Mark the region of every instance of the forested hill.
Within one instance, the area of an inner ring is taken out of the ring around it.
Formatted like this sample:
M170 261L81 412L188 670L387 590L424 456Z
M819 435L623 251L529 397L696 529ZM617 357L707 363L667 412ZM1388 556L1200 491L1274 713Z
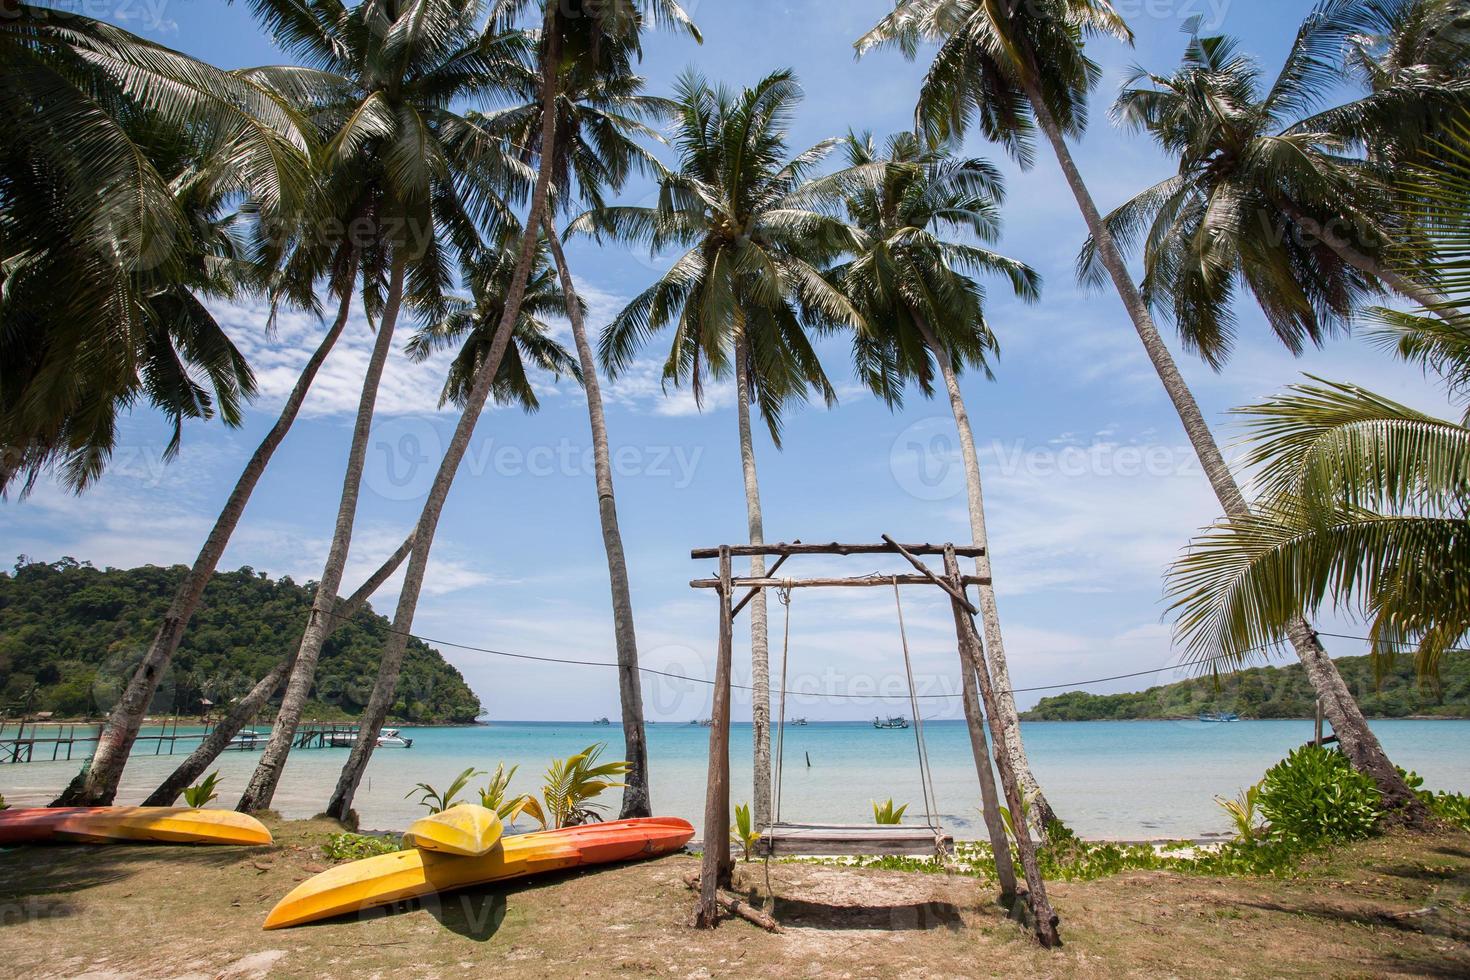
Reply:
M1234 712L1243 718L1308 718L1314 715L1315 695L1300 663L1279 667L1258 667L1221 677L1218 684L1208 676L1132 693L1097 695L1076 691L1042 699L1035 708L1020 715L1027 720L1071 720L1146 719L1193 717L1204 711ZM1418 684L1411 656L1401 657L1378 686L1369 656L1341 657L1334 661L1368 717L1442 716L1447 717L1470 717L1470 654L1447 654L1442 661L1439 691Z
M0 712L13 718L20 711L52 711L59 717L94 717L106 710L146 648L186 570L183 566L101 570L68 558L52 564L21 560L11 574L0 574ZM199 714L201 698L222 706L247 691L298 643L315 590L285 578L275 581L247 567L214 575L151 710L155 714ZM391 622L366 608L337 628L322 651L309 718L336 719L358 716L369 698ZM459 672L428 644L410 639L393 717L400 722L471 722L480 712L480 703Z

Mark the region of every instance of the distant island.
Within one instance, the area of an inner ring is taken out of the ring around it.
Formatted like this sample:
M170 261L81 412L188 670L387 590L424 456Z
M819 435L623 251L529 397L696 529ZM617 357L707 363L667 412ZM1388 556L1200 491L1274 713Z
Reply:
M0 711L6 717L50 711L57 718L96 718L106 710L147 646L186 570L181 566L100 569L68 557L51 564L22 558L10 574L0 574ZM215 574L149 713L198 716L211 708L216 713L250 688L297 645L312 602L315 585L299 585L287 577L276 580L248 567ZM360 714L371 692L390 621L366 608L337 628L322 650L315 693L305 716L315 720L350 720ZM430 646L414 638L409 644L391 721L427 724L473 723L483 708L458 671Z
M1021 714L1023 720L1062 721L1192 718L1203 712L1232 712L1243 718L1310 718L1315 712L1315 694L1300 664L1251 668L1215 679L1204 677L1128 693L1099 695L1076 691L1044 698L1032 709ZM1369 656L1342 657L1334 660L1348 687L1352 690L1369 718L1435 717L1470 718L1470 654L1447 654L1442 661L1438 689L1421 685L1415 675L1412 656L1401 656L1378 684Z

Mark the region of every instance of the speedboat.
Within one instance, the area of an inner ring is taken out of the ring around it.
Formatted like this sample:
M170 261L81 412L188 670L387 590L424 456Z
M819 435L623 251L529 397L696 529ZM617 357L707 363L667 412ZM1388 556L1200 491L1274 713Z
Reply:
M378 747L394 747L411 748L413 739L403 737L398 729L383 728L376 741ZM355 745L359 737L358 732L340 732L329 735L329 744L334 747L343 748L350 748Z
M268 738L268 734L253 730L242 730L227 742L228 747L240 749L250 749L258 747L262 741Z
M1239 716L1235 713L1231 712L1201 712L1198 717L1199 722L1214 723L1223 723L1236 722L1240 720Z

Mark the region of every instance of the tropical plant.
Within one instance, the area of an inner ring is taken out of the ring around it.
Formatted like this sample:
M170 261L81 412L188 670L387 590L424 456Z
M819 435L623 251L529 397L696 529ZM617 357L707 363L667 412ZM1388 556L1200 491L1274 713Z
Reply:
M1000 173L988 160L957 158L942 149L925 148L918 136L906 133L890 137L881 152L868 134L848 138L848 175L840 195L850 222L861 234L851 258L828 273L870 326L853 334L854 365L871 390L891 406L899 405L910 381L927 397L934 397L936 373L942 381L955 421L965 473L972 542L987 549L977 560L977 575L987 583L992 577L979 459L959 380L966 367L992 377L990 359L998 355L998 343L984 315L984 289L972 276L981 273L1003 276L1018 296L1032 302L1039 296L1039 277L1029 266L985 248L999 237L1004 186ZM1021 737L1009 680L997 682L1004 732L1023 790L1045 825L1058 820L1030 769ZM985 653L1003 678L1010 676L993 585L978 586Z
M398 852L402 849L400 839L382 836L351 833L331 834L322 849L325 857L330 860L339 862L352 861Z
M877 801L871 801L875 823L881 825L895 825L901 823L903 815L909 805L905 804L895 807L893 799L890 798L880 805Z
M509 785L519 766L513 766L508 771L502 761L498 765L488 784L479 791L480 805L495 812L505 824L510 825L523 813L528 813L544 827L547 823L545 815L538 801L532 796L524 794L513 797L509 795Z
M633 72L629 50L611 43L600 47L599 58L574 59L565 68L557 93L556 148L551 179L554 202L564 211L579 200L595 210L605 206L604 192L621 189L630 175L660 173L662 168L638 140L663 142L660 133L648 124L669 118L675 108L669 100L643 94L644 80ZM619 525L605 413L597 371L581 302L567 305L589 416L599 516L609 571L625 756L631 763L620 816L624 819L651 816L647 752L636 636L627 566ZM528 162L539 149L543 106L537 86L527 86L522 103L482 117L479 122L492 132L503 132ZM574 281L557 231L555 209L548 207L543 226L564 294L575 294Z
M405 302L425 316L433 315L448 288L452 261L517 230L505 197L520 192L520 168L508 159L502 142L470 123L462 114L465 101L492 98L500 79L525 71L526 36L520 31L497 31L480 0L372 0L347 9L334 2L300 4L291 0L252 0L253 11L281 46L306 62L305 66L255 68L247 76L305 107L326 136L323 228L354 228L347 242L313 228L305 231L306 272L361 265L365 311L376 320L377 335L364 377L334 529L312 611L302 637L270 739L239 803L241 810L266 808L272 799L314 680L320 652L330 627L349 550L376 400L397 322ZM381 722L366 726L353 752L375 743ZM421 551L427 556L431 534L417 533L410 569Z
M1081 136L1087 120L1087 99L1101 72L1084 51L1087 38L1106 35L1131 43L1132 33L1108 0L1046 0L1010 5L967 0L898 0L894 11L856 44L860 53L882 45L896 46L912 59L925 41L939 41L939 49L923 82L916 115L920 127L936 139L960 136L973 125L1027 166L1032 160L1034 127L1041 130L1056 157L1098 251L1098 259L1116 289L1223 508L1233 517L1248 517L1251 510L1128 269L1123 253L1105 224L1065 140ZM1370 774L1395 809L1401 809L1409 822L1421 822L1426 815L1416 796L1405 787L1309 624L1301 618L1290 624L1290 641L1317 686L1325 712L1353 764ZM1308 73L1321 69L1321 60L1305 57L1301 64ZM1010 688L1007 678L996 676L997 687Z
M395 699L399 673L421 591L438 522L459 467L499 373L500 364L513 335L525 289L531 273L541 226L546 223L552 176L556 169L556 99L564 67L570 60L595 59L605 45L641 52L641 34L647 23L680 27L698 36L689 18L675 0L557 0L535 4L533 0L495 0L490 23L509 29L529 7L538 7L542 16L536 60L542 100L540 151L530 203L503 314L472 386L465 397L464 409L424 502L415 529L416 547L407 567L394 618L394 629L385 645L379 677L364 716L365 730L376 735ZM355 743L328 804L328 813L345 817L376 743L370 738Z
M1272 838L1307 844L1326 842L1347 842L1368 836L1375 831L1382 812L1382 797L1370 779L1353 768L1339 751L1310 744L1295 750L1269 770L1260 784L1259 804Z
M211 772L203 781L198 784L184 789L183 796L186 804L189 808L198 809L205 807L219 796L217 788L221 780L219 771Z
M750 862L755 853L756 846L763 835L753 826L750 803L735 805L734 812L734 819L730 834L732 842L739 844L742 849L744 862Z
M587 213L572 223L568 233L588 233L647 245L654 254L670 248L684 249L667 273L620 312L602 335L599 354L610 376L620 375L657 331L676 326L663 371L664 384L688 385L702 407L707 379L733 374L750 543L762 544L764 534L751 421L751 403L754 399L775 445L779 448L783 410L815 393L831 405L837 398L803 326L804 314L816 322L863 326L861 316L820 271L854 242L853 229L818 208L820 187L809 178L838 141L829 140L789 157L785 131L802 93L792 73L783 69L738 93L688 71L675 86L680 115L673 130L679 168L660 179L657 204L651 207L614 206ZM771 806L769 656L764 592L751 602L754 769L754 816L760 826L769 822ZM764 557L751 557L751 576L764 575Z
M542 793L544 804L545 823L556 829L599 821L603 807L593 801L607 789L618 788L624 784L611 780L628 772L629 763L621 761L598 764L598 760L606 743L597 743L564 760L553 759L545 774Z
M0 795L0 811L2 811L10 808L10 806L5 800L3 795Z
M472 779L486 773L469 766L463 771L442 791L427 783L419 783L405 795L406 799L419 795L418 804L427 809L430 814L438 814L450 809Z
M1214 800L1228 815L1235 827L1237 840L1250 841L1255 839L1260 830L1258 813L1262 783L1258 782L1240 791L1235 799L1227 799L1217 795Z

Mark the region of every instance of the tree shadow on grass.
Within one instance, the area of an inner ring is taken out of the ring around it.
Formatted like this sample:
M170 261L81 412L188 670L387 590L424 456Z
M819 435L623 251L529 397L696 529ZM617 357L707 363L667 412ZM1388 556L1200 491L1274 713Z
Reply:
M858 905L837 904L785 897L775 894L772 915L784 926L828 930L864 930L890 932L943 930L958 931L964 927L959 907L949 902L919 902L888 904ZM746 895L747 902L758 908L762 906L763 896L753 893Z

